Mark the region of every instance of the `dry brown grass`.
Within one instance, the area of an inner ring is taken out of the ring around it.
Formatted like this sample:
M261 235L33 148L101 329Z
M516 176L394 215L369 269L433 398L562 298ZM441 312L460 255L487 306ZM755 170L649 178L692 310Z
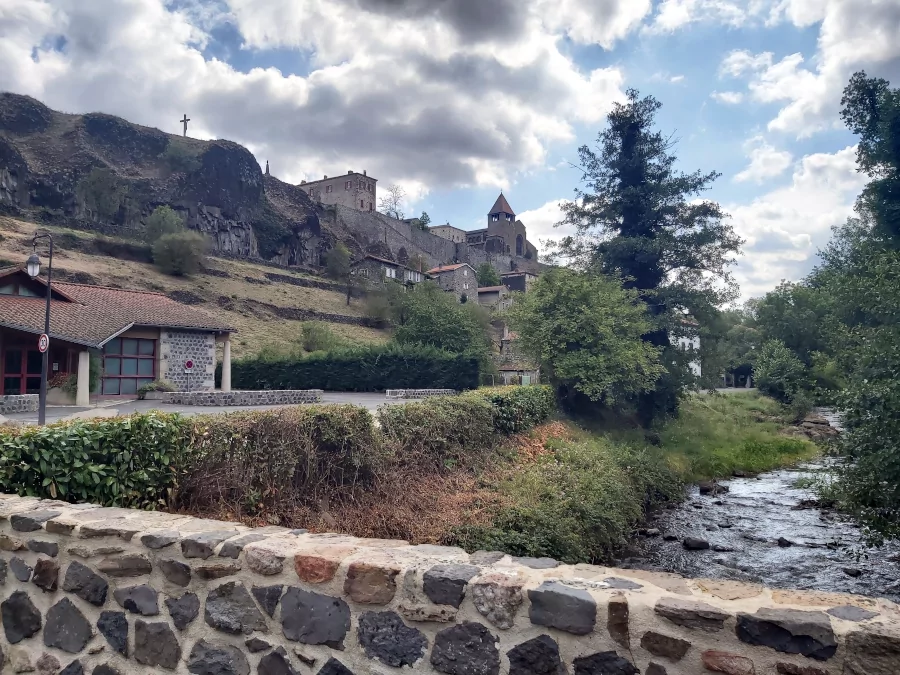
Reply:
M210 257L208 267L229 273L227 278L204 275L182 278L168 276L159 272L153 265L58 248L54 252L54 265L69 272L87 272L100 284L166 293L188 291L202 298L199 308L238 329L231 344L234 358L256 354L265 344L292 338L300 334L302 322L281 318L258 303L352 316L364 316L362 300L354 299L348 307L344 293L314 288L305 288L277 282L257 284L247 281L247 277L264 281L266 271L301 278L311 278L301 273L276 269L255 263ZM10 261L24 261L30 252L30 239L36 228L46 229L56 235L66 233L85 239L92 239L92 234L63 228L49 227L0 215L0 259ZM360 326L334 323L329 325L334 332L354 343L383 343L389 339L387 332Z
M528 432L511 437L490 465L477 472L464 467L439 472L423 471L421 467L405 467L379 476L371 488L344 495L330 503L323 501L315 508L307 506L299 507L283 518L272 514L239 517L235 512L222 507L214 512L192 513L203 517L242 522L250 526L279 525L295 528L306 528L313 532L334 532L368 538L402 539L414 544L439 544L446 541L448 534L457 527L476 525L489 526L496 511L509 504L510 499L494 487L551 451L545 446L551 438L571 438L573 432L565 423L549 422Z

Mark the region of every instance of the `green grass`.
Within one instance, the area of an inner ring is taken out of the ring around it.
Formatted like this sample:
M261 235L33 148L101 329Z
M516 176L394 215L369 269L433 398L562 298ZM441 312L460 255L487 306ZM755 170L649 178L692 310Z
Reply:
M661 502L683 499L685 484L702 479L730 476L734 470L757 472L794 464L817 454L814 444L778 433L785 425L786 411L775 401L750 393L724 396L693 396L683 404L680 418L668 422L659 432L658 443L650 444L642 432L617 430L604 432L590 431L570 425L570 439L551 439L546 446L553 451L534 464L522 466L494 487L505 497L506 506L498 510L490 527L478 526L454 529L447 541L468 549L502 550L517 555L555 558L567 563L608 562L625 543L646 512Z

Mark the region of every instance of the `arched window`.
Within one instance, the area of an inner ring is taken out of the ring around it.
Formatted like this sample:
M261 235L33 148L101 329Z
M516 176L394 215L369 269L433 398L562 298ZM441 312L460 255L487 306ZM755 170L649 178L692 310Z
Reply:
M516 236L516 256L523 256L524 240L521 234Z

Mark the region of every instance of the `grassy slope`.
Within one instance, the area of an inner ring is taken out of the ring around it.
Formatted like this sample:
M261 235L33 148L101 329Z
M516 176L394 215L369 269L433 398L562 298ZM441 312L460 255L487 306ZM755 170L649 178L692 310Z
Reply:
M642 435L632 432L590 432L567 423L565 430L543 444L547 452L531 463L520 463L496 479L490 487L501 506L495 510L488 526L482 517L475 525L456 527L444 540L471 549L503 550L519 555L553 557L568 562L602 562L610 560L618 548L625 544L632 530L655 504L684 498L683 484L703 479L730 476L734 470L756 472L793 464L817 454L814 444L778 433L786 424L781 407L773 401L751 393L722 396L694 396L684 404L680 418L670 422L660 431L658 445L647 444Z
M266 344L290 339L300 332L301 322L282 318L256 304L261 303L361 317L364 313L361 301L355 298L348 307L344 294L339 292L277 283L254 284L245 278L264 280L265 271L302 278L306 275L253 263L227 259L211 258L207 266L229 273L228 278L200 274L190 278L180 278L163 275L151 265L104 256L92 255L59 247L54 251L54 265L69 272L87 272L100 284L167 293L175 291L189 291L202 299L198 307L237 328L238 332L233 339L233 356L237 358L257 353ZM0 216L0 261L24 261L30 252L30 237L39 225L28 222ZM354 342L385 342L388 338L385 331L344 324L328 324L335 333ZM57 234L66 233L84 239L92 239L92 234L62 228L39 226Z

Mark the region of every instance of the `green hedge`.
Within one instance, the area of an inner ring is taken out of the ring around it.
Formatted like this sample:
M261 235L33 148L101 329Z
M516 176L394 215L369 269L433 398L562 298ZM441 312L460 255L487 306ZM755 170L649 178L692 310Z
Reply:
M493 408L494 421L493 425L496 432L503 434L511 434L525 431L549 419L556 409L556 398L552 387L544 385L484 388L465 394L464 397L472 397L487 401Z
M494 442L494 417L492 409L488 402L482 399L463 397L438 397L423 401L399 405L387 405L379 408L379 422L386 446L392 451L396 461L407 466L414 465L429 469L453 468L461 464L465 465L490 450Z
M463 390L478 388L479 366L477 359L466 356L453 354L425 346L390 344L349 349L320 354L314 353L302 359L284 359L280 360L246 359L232 363L232 384L235 389L259 390L266 389L320 389L330 391L344 391L367 392L398 388L433 388Z
M87 420L56 424L44 427L0 428L0 491L15 494L130 507L155 508L166 503L178 469L184 458L187 447L184 435L185 419L175 415L149 414L99 420Z

